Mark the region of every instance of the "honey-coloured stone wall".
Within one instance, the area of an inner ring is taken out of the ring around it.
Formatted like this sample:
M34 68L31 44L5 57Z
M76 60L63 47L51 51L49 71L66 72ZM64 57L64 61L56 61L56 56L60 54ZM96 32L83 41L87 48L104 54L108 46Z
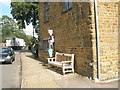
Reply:
M61 2L50 2L48 3L49 7L49 20L46 22L44 22L44 12L45 14L44 8L44 4L45 3L41 2L39 3L40 9L39 7L40 25L40 33L39 35L41 40L45 39L49 37L48 30L48 29L52 29L54 33L55 39L55 51L66 53L71 53L75 54L75 72L80 73L80 74L88 77L92 77L93 79L97 78L98 72L97 74L98 69L97 64L96 36L95 19L94 2L73 2L72 4L72 8L64 12L63 9L63 3ZM118 19L118 3L114 2L99 2L97 3L98 17L98 27L100 42L99 40L100 48L100 73L101 80L106 80L116 78L118 77L118 52L119 54L118 47ZM40 49L39 52L39 57L46 62L47 62L48 53Z
M82 3L72 3L72 8L69 10L65 12L63 12L63 3L58 2L56 3L50 2L49 5L49 20L48 22L44 22L44 3L40 3L40 37L43 39L49 37L47 30L50 29L51 29L54 31L55 39L55 51L67 53L71 53L75 54L75 71L83 75L85 75L91 77L92 77L93 73L92 68L93 67L88 64L92 62L93 62L93 55L92 46L93 48L92 41L93 38L92 33L92 24L91 15L92 17L91 9L91 5L88 1L88 3L80 2ZM40 57L43 57L46 61L47 55L47 53L41 50L40 51Z
M101 65L100 63L101 67L101 79L103 80L117 78L118 76L118 65L119 67L118 62L118 19L119 21L118 16L118 3L116 2L99 2L98 5L98 24L100 39L100 59Z

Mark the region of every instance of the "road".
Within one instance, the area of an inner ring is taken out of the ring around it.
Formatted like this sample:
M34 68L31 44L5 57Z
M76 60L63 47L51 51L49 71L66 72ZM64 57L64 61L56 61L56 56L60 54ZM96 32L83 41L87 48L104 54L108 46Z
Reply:
M17 51L15 53L15 61L11 64L0 64L0 89L3 88L20 88L21 84L20 85L21 79L21 74L20 76L21 72L21 66L20 57L20 53L21 52Z

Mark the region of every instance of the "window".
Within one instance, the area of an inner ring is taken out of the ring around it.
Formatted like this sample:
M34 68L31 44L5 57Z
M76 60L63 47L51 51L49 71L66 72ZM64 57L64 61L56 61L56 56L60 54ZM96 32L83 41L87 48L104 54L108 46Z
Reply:
M45 11L44 16L44 20L45 22L49 21L49 7L48 2L45 2L44 5L44 9Z
M42 46L43 42L42 39L39 39L39 49L43 50L41 49L43 49L43 44Z
M67 0L67 1L63 3L63 11L66 11L72 8L72 0Z
M44 40L43 41L43 50L46 51L49 49L48 39Z

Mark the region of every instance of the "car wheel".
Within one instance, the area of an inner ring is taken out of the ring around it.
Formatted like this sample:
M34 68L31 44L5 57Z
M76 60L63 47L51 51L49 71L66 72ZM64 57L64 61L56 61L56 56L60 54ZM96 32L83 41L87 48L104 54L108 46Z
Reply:
M12 58L9 62L9 64L12 64Z
M15 57L11 60L14 61L15 61Z

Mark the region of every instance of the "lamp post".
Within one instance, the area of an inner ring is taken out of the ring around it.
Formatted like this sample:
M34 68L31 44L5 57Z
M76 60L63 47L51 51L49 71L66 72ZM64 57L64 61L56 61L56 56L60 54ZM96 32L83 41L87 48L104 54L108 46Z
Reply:
M34 37L34 25L33 27L33 39Z

